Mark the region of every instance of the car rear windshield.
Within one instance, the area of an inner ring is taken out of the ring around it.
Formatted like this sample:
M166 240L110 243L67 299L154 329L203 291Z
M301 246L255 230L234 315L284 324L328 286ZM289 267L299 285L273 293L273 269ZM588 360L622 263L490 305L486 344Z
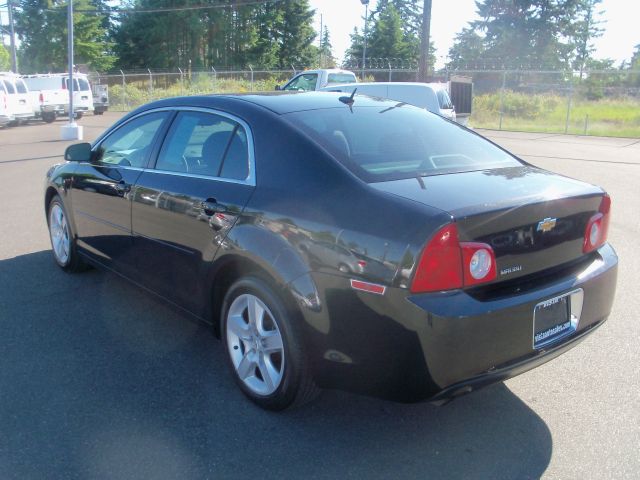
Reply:
M330 84L356 83L356 77L352 74L334 74L336 73L328 75L327 83Z
M292 124L302 130L354 173L367 182L374 182L458 172L520 166L521 162L493 144L457 125L427 111L403 104L391 105L386 101L382 107L355 107L334 108L290 113L284 116Z

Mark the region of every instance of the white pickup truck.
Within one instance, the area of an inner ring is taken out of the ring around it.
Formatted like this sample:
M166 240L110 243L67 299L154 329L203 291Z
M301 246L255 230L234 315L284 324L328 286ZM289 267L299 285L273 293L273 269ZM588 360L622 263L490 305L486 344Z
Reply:
M29 88L35 115L42 118L42 120L48 123L54 122L58 115L68 115L69 91L69 83L68 74L46 74L26 75L22 77ZM84 112L93 111L93 97L89 82L85 74L74 74L74 109L76 118L81 118Z
M294 91L315 91L334 84L339 84L356 83L357 79L354 73L350 71L337 69L322 69L318 70L310 70L299 73L292 78L283 86L277 86L275 90Z

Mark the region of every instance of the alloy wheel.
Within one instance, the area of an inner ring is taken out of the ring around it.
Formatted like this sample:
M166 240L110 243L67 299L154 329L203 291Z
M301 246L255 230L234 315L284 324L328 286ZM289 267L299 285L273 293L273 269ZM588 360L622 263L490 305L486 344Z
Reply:
M270 395L276 391L282 380L285 366L285 360L283 340L274 316L268 307L257 296L250 294L242 294L234 299L227 313L226 322L227 344L232 363L239 378L254 394L265 396Z
M50 210L49 221L49 227L54 256L60 265L64 266L69 262L71 245L69 230L66 217L63 210L59 204L55 203Z

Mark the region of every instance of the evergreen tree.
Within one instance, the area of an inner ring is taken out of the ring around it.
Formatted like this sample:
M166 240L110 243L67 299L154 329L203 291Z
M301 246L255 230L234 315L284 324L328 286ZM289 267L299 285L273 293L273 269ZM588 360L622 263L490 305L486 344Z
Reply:
M16 29L21 42L20 55L21 72L29 72L66 71L68 63L67 48L67 2L60 0L24 0L15 11ZM104 3L100 0L74 0L74 44L74 59L76 64L88 64L93 70L104 70L110 67L115 59L111 52L112 46L107 37L106 19L104 15L80 12L84 10L104 9Z
M575 57L573 63L573 68L580 71L580 79L582 79L585 66L595 49L593 42L594 39L602 36L604 30L601 26L602 22L598 17L603 13L596 10L598 6L603 0L580 0L576 6L577 10L577 19L572 26L573 31L571 37Z
M320 68L334 68L336 65L336 60L333 54L333 48L331 44L330 38L330 34L327 26L325 25L323 29L320 46L320 55L321 57Z
M364 37L355 26L353 31L350 35L350 45L345 53L344 64L350 68L354 68L360 64L362 60L363 51L364 45Z
M467 27L457 34L453 45L448 52L449 61L447 65L449 69L480 68L482 59L485 52L485 48L483 39L474 29Z

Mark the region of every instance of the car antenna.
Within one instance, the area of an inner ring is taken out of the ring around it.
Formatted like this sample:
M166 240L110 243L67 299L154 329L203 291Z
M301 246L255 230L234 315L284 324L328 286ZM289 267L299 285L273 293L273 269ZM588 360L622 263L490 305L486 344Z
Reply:
M355 88L352 93L350 97L345 96L339 97L339 101L349 106L352 112L352 106L354 103L354 97L357 91L357 88Z

